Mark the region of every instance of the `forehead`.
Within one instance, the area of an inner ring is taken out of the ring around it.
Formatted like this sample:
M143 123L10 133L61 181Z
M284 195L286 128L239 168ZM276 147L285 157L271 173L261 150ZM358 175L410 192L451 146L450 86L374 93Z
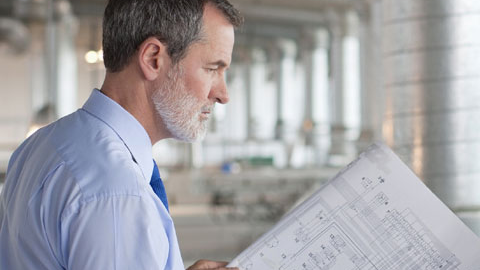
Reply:
M217 34L232 35L233 38L233 26L228 20L223 13L223 12L210 3L207 3L204 8L202 21L203 27L203 32L214 35Z
M210 57L222 58L214 60L222 60L229 64L231 59L234 41L234 28L225 17L222 12L208 2L204 9L202 31L202 40L192 45L192 50L201 50L204 57Z

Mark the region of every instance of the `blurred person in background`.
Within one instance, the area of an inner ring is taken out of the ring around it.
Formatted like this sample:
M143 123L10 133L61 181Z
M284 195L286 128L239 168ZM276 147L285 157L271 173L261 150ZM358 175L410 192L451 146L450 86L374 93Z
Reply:
M226 0L110 0L104 13L103 30L104 61L107 72L102 89L94 89L90 97L81 109L41 129L29 138L15 151L10 160L4 188L0 197L0 269L70 269L184 269L173 222L168 211L168 202L158 169L152 158L152 145L166 137L190 142L202 139L215 103L228 103L228 96L223 73L230 65L234 39L234 28L241 25L242 19L237 10ZM228 269L225 262L200 260L187 269Z

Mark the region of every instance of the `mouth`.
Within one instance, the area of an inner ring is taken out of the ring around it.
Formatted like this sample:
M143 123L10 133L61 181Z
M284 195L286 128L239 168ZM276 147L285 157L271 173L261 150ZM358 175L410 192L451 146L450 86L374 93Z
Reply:
M201 111L200 115L205 119L208 119L210 115L213 111L213 106L206 106L208 105L201 107Z
M205 115L208 115L212 113L213 111L213 107L211 106L203 106L201 109L201 113Z
M211 112L209 111L203 111L200 113L200 117L202 121L207 120L208 120Z

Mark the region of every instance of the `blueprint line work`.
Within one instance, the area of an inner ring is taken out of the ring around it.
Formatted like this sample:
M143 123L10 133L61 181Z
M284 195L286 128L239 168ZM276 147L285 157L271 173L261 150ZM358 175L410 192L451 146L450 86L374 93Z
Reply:
M354 161L348 165L319 190L296 208L287 213L283 219L231 262L228 266L236 266L243 270L400 270L480 270L480 239L461 222L388 147L379 142L371 146Z

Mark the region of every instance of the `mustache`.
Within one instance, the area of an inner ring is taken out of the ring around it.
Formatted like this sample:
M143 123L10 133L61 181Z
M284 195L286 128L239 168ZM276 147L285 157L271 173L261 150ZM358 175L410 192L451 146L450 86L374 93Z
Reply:
M213 112L215 105L215 103L211 104L202 106L201 111L202 112L211 112L209 113Z

